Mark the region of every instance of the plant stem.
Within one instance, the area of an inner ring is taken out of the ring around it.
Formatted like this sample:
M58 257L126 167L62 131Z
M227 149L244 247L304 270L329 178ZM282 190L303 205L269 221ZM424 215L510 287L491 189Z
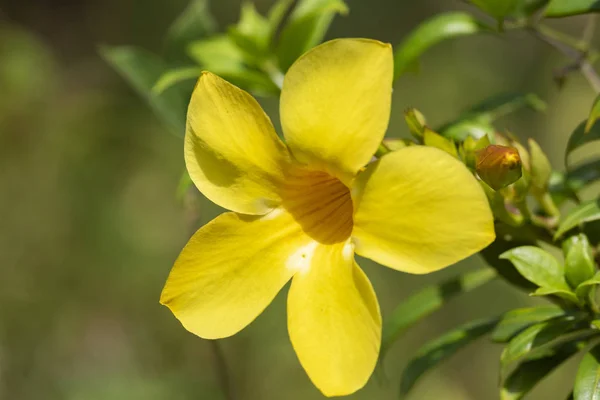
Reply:
M234 398L230 381L226 359L220 344L218 340L211 340L209 341L213 355L214 361L214 365L216 370L217 378L220 387L224 397L227 400L234 400Z
M594 60L598 58L598 53L588 48L589 44L583 41L575 39L570 36L558 31L556 31L544 25L539 24L534 26L530 26L526 29L534 36L553 47L569 58L573 59L575 69L579 69L595 91L600 93L600 78L592 65L590 60Z

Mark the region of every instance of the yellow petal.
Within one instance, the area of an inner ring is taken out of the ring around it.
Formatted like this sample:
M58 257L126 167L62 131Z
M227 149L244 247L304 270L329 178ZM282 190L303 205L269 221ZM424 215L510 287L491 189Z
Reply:
M263 311L298 268L298 250L312 240L301 231L290 215L279 208L262 217L227 213L221 215L197 231L189 241L176 261L161 295L161 303L167 306L189 331L203 338L212 339L227 337L237 333L251 322Z
M366 170L358 176L353 193L355 209L353 236L357 253L397 270L418 274L429 273L448 266L481 250L493 241L495 237L492 214L484 193L476 180L462 163L439 149L420 146L412 146L387 154L378 161L368 166Z
M327 396L341 396L355 392L366 384L376 365L380 346L381 334L381 318L376 297L369 280L354 261L351 245L342 243L334 245L319 245L313 250L310 267L300 271L294 276L288 297L288 327L290 338L301 364L314 384Z
M185 161L191 178L200 191L213 202L232 211L248 214L264 214L279 204L280 198L276 189L283 179L283 171L290 156L285 146L276 135L272 123L255 99L245 92L213 74L204 72L199 79L192 95L188 110L185 143Z
M391 46L377 41L364 39L340 39L327 42L311 50L295 62L285 76L280 102L281 120L286 141L295 157L302 162L328 172L347 183L361 167L370 160L384 136L389 120L392 90L393 60Z

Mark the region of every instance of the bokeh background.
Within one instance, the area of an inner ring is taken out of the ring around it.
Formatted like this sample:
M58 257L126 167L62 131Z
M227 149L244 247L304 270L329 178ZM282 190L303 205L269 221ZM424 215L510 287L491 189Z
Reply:
M214 346L185 331L167 309L158 304L159 293L175 258L189 236L189 216L174 195L183 169L182 139L169 135L141 98L98 55L98 45L134 44L159 53L167 26L184 8L187 0L1 0L0 5L0 398L10 400L66 399L71 400L153 400L222 399ZM562 154L569 132L586 116L594 95L584 79L574 73L560 91L552 79L553 71L568 62L550 48L523 33L463 37L440 45L425 54L419 75L405 75L396 83L389 136L408 137L401 112L408 106L417 106L435 126L455 117L467 107L496 93L507 91L535 92L549 103L546 113L523 111L500 121L499 127L540 141L557 169L562 169ZM322 399L299 365L288 339L285 321L286 287L264 314L240 334L220 342L235 399ZM386 363L387 380L374 379L351 399L396 399L401 370L420 345L457 324L534 302L526 294L497 281L456 300L408 332L393 348ZM396 44L422 20L440 11L470 8L462 2L442 0L349 0L350 15L336 18L327 37L371 37ZM411 399L496 399L499 347L482 339L421 379ZM476 256L444 271L426 276L410 276L360 260L378 293L384 319L400 301L423 286L465 270L484 267L481 259ZM552 374L533 392L531 399L565 399L577 359ZM222 28L238 20L240 0L212 0L211 9ZM576 35L582 31L583 19L571 18L553 24ZM219 211L204 200L200 206L201 223L209 221ZM277 121L277 102L269 99L264 105ZM258 10L267 11L272 0L255 0Z

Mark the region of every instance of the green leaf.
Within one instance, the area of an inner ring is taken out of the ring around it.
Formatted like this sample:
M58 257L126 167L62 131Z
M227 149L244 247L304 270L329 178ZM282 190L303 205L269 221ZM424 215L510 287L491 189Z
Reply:
M494 329L497 322L496 318L486 319L471 322L450 331L428 343L418 350L416 357L407 366L403 373L400 389L401 396L406 395L414 386L417 381L423 374L467 345Z
M517 11L520 1L521 0L470 0L471 4L472 3L487 13L497 18L497 19L501 19L507 16L511 15Z
M159 95L172 86L183 81L189 80L196 79L201 75L202 69L198 67L182 67L184 68L171 69L164 73L157 81L152 89L153 95Z
M566 232L575 227L583 223L593 221L600 219L600 199L596 199L594 200L590 200L580 204L568 212L564 217L560 223L554 237L555 240L562 236Z
M600 400L600 345L596 345L584 356L580 363L575 380L574 391L574 400Z
M595 12L600 12L600 2L597 0L550 0L550 1L544 13L545 17L562 17Z
M177 87L172 87L164 92L157 96L152 94L152 89L159 78L166 72L166 68L162 60L155 55L144 50L131 47L100 47L100 53L104 59L128 81L148 102L157 115L175 135L182 137L185 131L185 117L187 106L187 93Z
M424 145L437 148L457 158L458 158L457 148L451 139L448 139L433 131L427 127L424 127L423 136Z
M267 18L269 24L270 36L270 41L275 40L275 36L281 27L281 24L285 21L287 12L293 4L293 0L277 0L273 5L269 11Z
M530 174L531 178L531 183L535 189L542 192L546 192L552 171L551 165L546 155L536 141L530 138L528 141L530 152L530 166L531 170Z
M186 8L172 24L167 32L165 46L165 54L168 60L180 59L185 53L186 47L190 42L212 34L216 31L217 25L208 8L208 0L191 0Z
M517 309L509 311L502 316L492 335L492 340L496 342L503 343L511 340L514 336L530 326L553 318L566 315L566 311L558 307L549 306L537 307Z
M274 94L279 92L279 88L275 84L265 73L256 69L247 66L247 55L233 42L231 38L225 35L220 35L203 40L195 41L189 45L188 50L190 57L200 64L204 70L205 69L218 75L232 83L256 94Z
M336 14L347 14L348 8L343 0L300 0L299 3L292 13L285 27L283 28L277 45L276 52L280 69L284 72L292 65L295 60L307 51L321 42L325 35L333 19Z
M176 197L179 201L183 201L186 194L189 188L193 186L193 182L190 177L188 171L184 169L179 181L178 184L176 191Z
M569 138L565 152L565 165L568 166L568 162L569 156L573 151L592 141L600 139L600 123L593 124L591 128L586 132L586 127L587 121L582 121L578 126L573 132Z
M522 246L510 250L500 255L500 258L509 260L521 274L524 277L531 282L541 287L547 288L562 289L569 291L569 288L564 278L564 270L562 265L550 254L541 248L533 246Z
M591 286L593 286L600 285L600 272L596 272L596 274L591 278L583 282L577 287L577 291L578 293L587 288Z
M464 274L439 284L427 287L414 294L397 306L390 317L384 320L382 339L381 353L380 358L383 358L389 349L402 333L419 321L439 309L450 300L460 294L468 292L494 279L497 275L493 270L485 268Z
M397 47L394 57L394 79L396 79L404 73L414 65L425 51L442 41L459 36L474 34L489 29L471 15L463 12L451 12L449 13L439 14L423 22L412 31Z
M508 373L512 366L521 361L536 359L553 354L553 348L566 343L583 340L597 333L590 329L573 330L578 322L575 317L571 317L557 318L531 326L512 339L504 349L500 357L502 377L508 376Z
M586 235L580 234L571 237L564 241L562 245L565 262L565 276L567 281L571 287L576 288L585 281L593 277L596 269L592 248Z
M258 13L253 3L246 1L242 4L240 21L236 25L232 26L228 29L229 35L237 46L241 49L256 63L260 63L267 55L271 32L271 28L268 20Z
M586 134L589 132L597 120L600 119L600 94L595 100L585 125L584 132Z
M561 298L573 303L580 305L581 304L578 297L568 288L565 289L549 287L539 287L535 292L531 293L531 296L545 296L554 295Z
M577 353L582 347L576 342L574 343L568 343L553 350L553 354L546 357L524 362L517 367L507 378L501 385L500 400L520 400L532 390L538 383L555 369Z

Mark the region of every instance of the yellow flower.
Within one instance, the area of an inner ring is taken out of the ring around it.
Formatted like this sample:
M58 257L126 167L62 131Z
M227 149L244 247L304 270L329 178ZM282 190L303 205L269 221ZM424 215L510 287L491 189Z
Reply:
M214 339L231 336L250 324L266 307L289 280L293 280L288 294L288 331L299 360L314 384L327 396L347 395L363 387L374 370L380 347L381 319L377 298L368 279L354 259L355 253L397 270L417 274L433 272L454 263L482 249L494 239L493 220L486 197L473 176L459 161L440 150L419 146L405 147L369 164L387 128L391 104L393 61L391 46L374 40L344 39L323 43L300 58L289 70L284 80L280 104L281 119L286 145L279 139L269 118L249 94L210 73L202 73L189 104L184 156L190 176L200 191L215 203L230 210L196 231L176 261L161 296L161 303L169 307L187 330L203 338Z

